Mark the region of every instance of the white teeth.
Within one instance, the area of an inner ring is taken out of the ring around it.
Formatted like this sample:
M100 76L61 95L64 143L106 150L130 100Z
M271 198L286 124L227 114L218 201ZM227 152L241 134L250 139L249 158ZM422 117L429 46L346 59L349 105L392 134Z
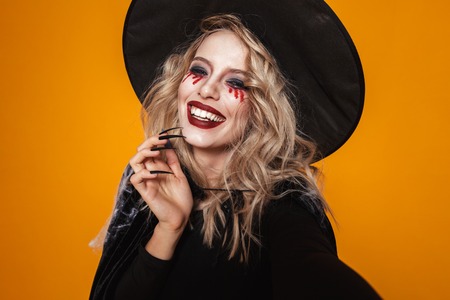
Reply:
M191 106L191 112L190 110L191 115L192 115L199 118L208 120L216 122L221 122L225 121L225 119L214 114L210 112L205 111L193 106Z

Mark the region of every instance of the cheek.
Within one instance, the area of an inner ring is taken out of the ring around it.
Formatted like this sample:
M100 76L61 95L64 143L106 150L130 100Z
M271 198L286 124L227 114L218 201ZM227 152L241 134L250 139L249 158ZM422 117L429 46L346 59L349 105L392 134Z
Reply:
M177 96L178 110L178 116L180 120L181 120L184 115L185 115L186 105L187 94L185 90L186 89L183 89L181 85L180 85Z
M182 82L183 84L186 80L187 81L191 82L192 85L196 85L199 81L203 79L203 76L201 75L195 74L190 71L186 74L186 75ZM188 79L190 80L187 80Z
M232 116L235 122L243 120L246 120L248 117L248 112L249 110L247 101L242 102L235 98L233 94L228 94L226 105L226 109L228 116Z
M232 95L233 96L235 100L240 100L238 101L243 102L244 100L245 95L246 97L246 93L245 91L241 89L238 89L230 87L228 89L228 93Z
M245 105L240 105L239 110L238 108L234 117L234 121L232 127L233 127L232 132L233 137L234 139L238 139L242 137L244 133L248 123L248 107Z
M187 82L182 82L179 87L178 90L178 98L179 102L185 101L190 95L194 92L195 88L191 83Z
M245 90L232 88L233 87L227 87L222 94L225 100L225 106L228 114L236 118L242 113L246 117L249 105L249 100L247 92Z
M239 123L246 124L249 117L249 110L248 105L240 105L239 109L238 109L236 117Z

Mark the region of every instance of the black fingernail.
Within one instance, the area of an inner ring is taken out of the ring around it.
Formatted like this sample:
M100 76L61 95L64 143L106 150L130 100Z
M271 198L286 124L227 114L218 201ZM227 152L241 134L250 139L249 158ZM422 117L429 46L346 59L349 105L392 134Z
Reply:
M186 138L185 136L181 135L162 135L164 136L159 136L159 138L157 139L162 140L167 140L171 138L178 138L178 137L182 138Z
M153 151L165 150L170 149L176 149L170 144L169 146L169 140L167 144L165 145L167 146L154 147L149 150Z
M182 129L182 127L174 127L172 128L171 128L164 130L159 133L160 135L172 130L178 129Z
M151 169L150 174L174 174L173 172L158 170L152 170Z

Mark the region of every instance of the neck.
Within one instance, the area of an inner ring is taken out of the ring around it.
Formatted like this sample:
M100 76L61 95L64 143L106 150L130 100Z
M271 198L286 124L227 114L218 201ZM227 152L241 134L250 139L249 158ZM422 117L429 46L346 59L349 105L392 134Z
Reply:
M215 186L219 183L221 179L221 175L224 169L224 165L230 154L231 153L221 149L216 150L214 149L207 149L195 148L193 152L195 160L198 162L201 167L204 174L209 187Z

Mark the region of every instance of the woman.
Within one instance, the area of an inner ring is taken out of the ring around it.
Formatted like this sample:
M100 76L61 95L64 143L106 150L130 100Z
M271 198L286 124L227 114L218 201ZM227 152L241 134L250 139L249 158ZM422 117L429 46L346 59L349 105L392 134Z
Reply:
M260 299L335 298L378 299L378 295L362 278L337 258L334 234L325 213L329 211L316 183L317 171L309 165L317 158L314 143L300 134L292 101L296 101L273 56L251 31L233 14L218 14L205 18L200 24L200 34L184 48L180 48L165 61L161 73L146 92L143 104L143 121L147 138L138 148L124 174L115 210L107 234L102 256L90 299Z

